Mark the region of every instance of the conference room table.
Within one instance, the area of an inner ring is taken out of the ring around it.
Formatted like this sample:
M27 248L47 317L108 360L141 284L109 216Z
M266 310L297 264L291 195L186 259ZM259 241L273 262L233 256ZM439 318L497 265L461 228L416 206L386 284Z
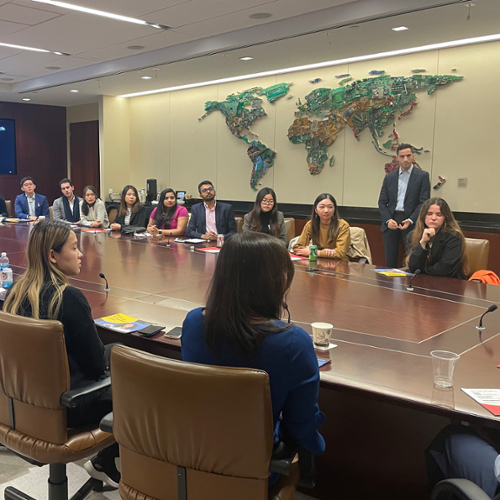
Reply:
M317 351L317 356L332 360L320 369L321 381L319 403L328 420L319 428L326 441L326 452L316 458L317 486L310 494L319 499L396 498L418 499L427 498L424 451L436 433L451 421L500 429L500 420L464 393L461 388L495 388L499 387L500 339L500 316L498 312L485 315L483 332L476 329L480 316L493 303L500 302L500 288L480 283L420 275L413 279L413 291L407 290L409 277L391 277L380 274L373 265L321 259L312 270L307 260L295 261L295 277L287 299L292 321L312 334L311 322L330 322L334 328L331 342L337 346L326 351ZM116 232L96 232L76 229L83 256L81 274L69 282L83 291L90 304L94 318L121 313L170 328L181 326L187 312L203 304L218 255L201 251L205 245L175 244L174 239L126 235ZM98 329L104 343L119 342L159 355L180 359L180 340L165 338L162 332L150 338ZM15 277L23 272L27 264L26 247L31 224L0 224L0 251L7 251ZM437 349L452 351L461 356L456 365L453 389L434 388L430 352ZM109 292L99 274L103 272L109 283Z

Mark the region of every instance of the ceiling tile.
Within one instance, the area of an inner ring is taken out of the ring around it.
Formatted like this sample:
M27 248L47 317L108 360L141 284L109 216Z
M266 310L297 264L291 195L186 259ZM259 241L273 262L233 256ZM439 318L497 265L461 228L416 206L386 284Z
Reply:
M15 0L11 2L14 5L22 6L30 8L34 8L43 11L50 12L62 15L68 13L68 9L64 9L53 5L40 3L38 2L34 2L30 0Z
M130 40L125 43L116 44L96 50L80 53L80 57L88 57L103 60L110 60L162 48L193 40L195 37L183 33L179 33L170 30L160 32L155 34ZM140 51L127 49L128 45L140 45L146 47Z
M4 43L4 37L11 34L29 27L29 25L25 24L14 23L0 20L0 41Z
M19 5L7 4L0 7L0 18L1 20L34 25L48 20L58 16L58 14L53 13L33 8L24 7Z

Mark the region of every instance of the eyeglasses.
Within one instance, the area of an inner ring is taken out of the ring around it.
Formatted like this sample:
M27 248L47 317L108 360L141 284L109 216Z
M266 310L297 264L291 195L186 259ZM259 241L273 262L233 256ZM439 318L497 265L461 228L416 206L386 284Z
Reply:
M32 183L26 183L22 185L24 186L22 187L30 187L35 185Z
M214 191L214 188L213 187L209 187L209 188L202 189L201 192L201 193L205 194L205 193Z
M271 199L271 200L264 199L260 202L263 204L269 205L273 205L274 204L274 200Z

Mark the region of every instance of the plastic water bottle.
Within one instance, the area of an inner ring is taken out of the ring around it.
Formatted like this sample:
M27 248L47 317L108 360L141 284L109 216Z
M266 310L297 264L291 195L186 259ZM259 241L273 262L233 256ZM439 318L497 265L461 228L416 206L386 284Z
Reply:
M0 258L0 271L9 267L9 260L7 256L6 252L2 252Z
M3 288L8 288L12 285L13 281L13 276L12 269L11 269L7 267L7 268L2 269L0 272L1 273L2 285Z

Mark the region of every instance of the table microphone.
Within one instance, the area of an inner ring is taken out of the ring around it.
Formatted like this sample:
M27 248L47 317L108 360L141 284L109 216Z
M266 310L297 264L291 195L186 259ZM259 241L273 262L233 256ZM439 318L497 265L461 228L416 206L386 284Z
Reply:
M104 291L110 291L110 290L107 279L106 279L105 275L101 272L100 274L99 272L99 277L105 280L106 285Z
M485 328L482 324L483 317L488 313L495 311L499 307L495 304L492 304L483 314L480 318L478 327L477 325L476 328L476 329L480 331L484 330Z
M409 284L407 288L408 291L412 291L415 289L411 286L414 278L421 273L421 271L420 269L416 269L411 278Z
M167 243L166 247L169 248L170 248L170 237L172 236L172 232L171 231L167 239Z

